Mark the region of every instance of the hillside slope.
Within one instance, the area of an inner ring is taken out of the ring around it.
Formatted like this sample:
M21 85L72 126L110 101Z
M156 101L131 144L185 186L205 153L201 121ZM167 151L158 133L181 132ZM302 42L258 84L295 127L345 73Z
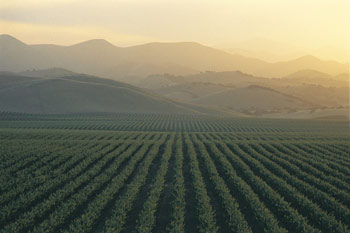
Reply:
M210 105L223 107L237 111L245 112L248 111L252 113L260 112L273 111L285 109L300 109L313 107L313 105L298 98L281 93L272 89L256 85L252 85L247 87L241 88L235 88L210 95L194 100L193 103Z
M308 84L321 85L327 87L345 87L349 86L349 74L343 73L345 74L339 74L335 76L329 75L325 73L319 72L315 70L301 70L294 73L288 75L281 78L281 81L287 83L294 85L292 84Z
M231 115L233 112L212 108L208 108L201 106L192 106L170 100L132 86L111 80L97 78L92 76L81 75L59 78L39 78L27 77L11 74L0 74L0 111L32 113L57 114L72 113L103 112L117 113L121 112L132 113L193 114L204 114Z
M168 97L168 98L180 100L186 102L190 102L198 98L201 98L205 96L224 91L232 89L232 87L221 85L219 84L196 82L194 83L186 83L164 87L157 89L153 89L153 91L160 95Z

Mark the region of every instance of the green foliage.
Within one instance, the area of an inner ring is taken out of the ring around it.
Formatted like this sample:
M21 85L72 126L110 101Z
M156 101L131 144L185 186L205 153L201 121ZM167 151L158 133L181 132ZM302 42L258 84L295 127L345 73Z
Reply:
M300 121L290 122L255 119L123 114L117 115L44 116L3 113L0 117L0 232L188 232L192 230L198 232L222 232L228 229L234 232L350 232L350 145L347 128L340 122L308 122ZM168 216L161 216L163 205L167 206Z

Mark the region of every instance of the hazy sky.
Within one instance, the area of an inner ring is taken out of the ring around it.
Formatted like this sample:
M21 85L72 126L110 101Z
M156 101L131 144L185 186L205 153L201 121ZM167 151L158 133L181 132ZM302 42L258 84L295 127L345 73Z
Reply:
M308 48L316 48L324 46L333 46L339 48L348 48L350 39L350 0L83 0L0 0L0 34L10 34L28 43L53 43L65 45L72 44L94 38L104 38L116 45L125 46L154 41L195 41L209 45L225 45L229 46L237 42L259 37Z

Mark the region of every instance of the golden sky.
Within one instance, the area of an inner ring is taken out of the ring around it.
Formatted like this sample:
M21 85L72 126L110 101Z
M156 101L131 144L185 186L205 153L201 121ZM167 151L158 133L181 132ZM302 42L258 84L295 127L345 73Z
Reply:
M52 43L64 45L68 45L95 38L103 38L118 46L126 46L156 41L194 41L213 46L234 47L236 43L257 38L262 38L295 46L299 48L316 49L323 47L333 47L339 49L348 49L350 41L350 0L97 0L0 0L0 34L10 34L27 43Z

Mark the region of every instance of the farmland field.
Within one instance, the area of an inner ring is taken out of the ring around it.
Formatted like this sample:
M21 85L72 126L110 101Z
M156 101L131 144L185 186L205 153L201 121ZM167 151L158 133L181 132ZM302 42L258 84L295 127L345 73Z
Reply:
M1 113L0 118L0 207L0 232L308 232L350 232L350 138L349 123L340 121L275 120L247 118L231 118L134 114L36 115Z

